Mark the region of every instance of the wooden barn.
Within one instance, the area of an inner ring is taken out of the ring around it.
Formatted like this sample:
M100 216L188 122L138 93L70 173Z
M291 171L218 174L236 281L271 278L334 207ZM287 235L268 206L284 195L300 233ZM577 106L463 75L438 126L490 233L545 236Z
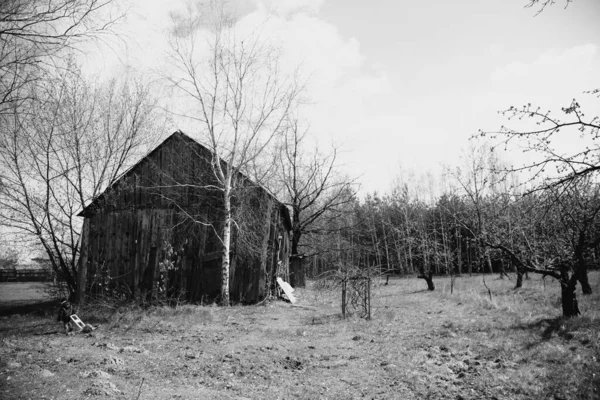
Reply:
M219 237L222 226L222 192L218 190L212 168L213 154L204 146L178 130L126 172L101 195L94 199L79 215L84 217L78 275L79 291L78 296L82 300L87 296L107 296L121 298L152 299L176 299L194 302L208 302L216 300L220 294L222 249ZM232 201L234 217L231 246L230 285L230 297L233 302L254 303L260 301L274 288L277 275L288 281L289 267L289 235L291 224L288 209L265 189L239 173L237 190Z

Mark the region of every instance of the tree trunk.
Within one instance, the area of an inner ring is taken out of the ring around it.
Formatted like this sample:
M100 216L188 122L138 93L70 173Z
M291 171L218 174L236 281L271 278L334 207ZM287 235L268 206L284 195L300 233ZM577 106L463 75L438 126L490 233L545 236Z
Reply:
M592 289L589 283L587 271L587 268L584 251L585 247L585 232L580 232L579 238L579 242L575 248L576 268L575 274L582 287L583 294L592 294Z
M221 305L226 306L230 305L229 283L230 279L230 264L231 218L231 205L230 188L228 184L224 191L224 219L223 238L222 261L222 274L221 297Z
M492 274L493 272L491 257L489 251L486 247L485 252L486 261L488 265L489 273Z
M508 275L506 273L506 271L504 265L504 259L502 256L500 259L500 279L504 279L504 277L507 277L508 279Z
M386 272L388 272L389 274L390 268L390 260L391 260L390 256L389 247L387 236L385 228L385 224L382 216L382 230L384 242L386 259ZM381 271L381 267L380 265L380 269Z
M457 247L457 267L456 272L459 276L462 272L462 243L458 229L456 229Z
M513 264L516 271L517 277L516 282L515 289L518 289L522 287L523 280L525 269L521 261L514 256L514 254L511 254L510 259L512 264Z
M408 261L407 266L410 266L410 272L414 274L415 268L414 270L414 265L412 253L411 238L409 226L408 214L407 205L405 205L404 212L404 216L405 228L406 234L405 239L408 246Z
M291 242L291 255L298 255L300 238L301 238L302 232L300 225L300 207L294 205L293 209L293 213L292 217L293 223L293 228Z
M563 271L561 281L561 300L562 304L563 316L568 318L573 317L580 315L580 311L578 307L578 303L575 288L576 290L577 279L576 275L572 276L569 280L567 273Z
M394 268L398 271L395 273L403 274L404 272L404 268L402 264L402 255L401 251L400 240L398 239L397 241L396 236L399 236L399 234L395 235L394 236L394 246L396 251L398 263L398 268Z
M69 301L75 302L77 284L76 277L72 273L59 252L55 252L47 241L41 237L41 231L37 230L40 237L41 243L50 261L51 266L55 273L58 279L63 280L67 284L67 288L69 292ZM55 250L57 247L55 244Z
M382 264L381 257L379 246L379 241L377 235L376 229L376 225L374 219L375 218L371 218L372 227L371 232L373 247L375 251L376 263L380 269Z
M517 277L516 282L515 289L518 289L522 287L523 279L523 270L519 267L517 265L516 269Z
M301 231L299 230L293 230L292 234L291 247L291 255L299 255L298 251L299 247L299 243L301 235Z
M468 270L469 276L472 276L472 263L471 250L471 246L468 244L470 243L468 239L466 242L467 252L467 258Z
M588 295L592 294L593 292L591 286L590 287L587 271L587 267L584 266L583 268L584 269L579 271L579 274L578 279L581 285L583 294Z
M427 275L424 272L417 277L426 281L428 288L429 291L433 291L435 290L435 286L433 280L432 281L433 272L430 270Z
M444 222L442 219L441 213L439 213L440 219L440 223L442 238L442 244L444 257L445 273L447 274L451 274L451 270L448 254L449 253L447 236L444 229Z

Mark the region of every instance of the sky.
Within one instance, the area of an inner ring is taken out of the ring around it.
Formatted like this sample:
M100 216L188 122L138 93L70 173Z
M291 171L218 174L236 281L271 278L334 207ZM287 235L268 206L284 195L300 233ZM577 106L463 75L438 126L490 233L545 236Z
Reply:
M280 47L282 58L291 68L299 65L311 78L305 94L311 102L302 108L302 116L315 140L326 150L332 143L341 147L342 170L350 176L358 177L363 192L389 192L395 179L404 171L419 176L429 173L439 175L444 167L459 165L472 136L480 130L495 131L508 122L497 113L512 105L519 106L530 102L546 109L559 110L576 98L595 115L600 114L598 99L581 92L600 87L600 0L575 0L565 9L563 0L536 15L539 8L524 8L529 0L431 0L425 1L381 0L230 0L229 6L238 16L237 25L241 32L262 23L270 39ZM117 74L125 66L149 77L164 69L169 12L183 9L180 1L132 0L122 32L128 45L85 55L85 68ZM513 151L501 156L517 164L524 161L523 154ZM173 130L186 125L174 119Z

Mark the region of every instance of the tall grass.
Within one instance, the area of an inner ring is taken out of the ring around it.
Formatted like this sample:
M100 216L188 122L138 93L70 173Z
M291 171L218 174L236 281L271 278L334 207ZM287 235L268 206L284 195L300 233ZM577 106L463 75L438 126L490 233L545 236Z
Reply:
M120 329L128 330L135 328L148 331L153 330L180 328L184 329L194 325L205 324L214 321L215 306L206 306L183 304L172 306L156 306L144 307L134 303L111 302L104 300L90 302L77 311L84 322L94 325L101 325L109 330Z
M512 314L524 320L533 320L543 318L558 318L562 315L561 302L561 290L559 282L549 277L544 278L534 275L524 281L523 288L514 289L515 280L499 279L497 275L488 275L485 279L491 293L491 299L486 288L483 284L482 276L459 277L455 282L452 294L450 290L450 279L438 279L439 297L446 299L452 299L457 302L491 310L498 310ZM592 323L600 323L600 271L594 271L589 273L589 278L594 290L594 295L583 295L578 288L577 295L582 316Z

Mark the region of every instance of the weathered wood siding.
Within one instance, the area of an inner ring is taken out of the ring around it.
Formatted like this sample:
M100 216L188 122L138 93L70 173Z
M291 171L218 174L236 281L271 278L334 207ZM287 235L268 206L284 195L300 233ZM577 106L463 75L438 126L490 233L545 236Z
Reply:
M176 133L134 167L84 211L87 237L83 241L82 262L86 262L86 293L94 296L103 295L126 298L175 298L196 302L213 300L219 295L221 283L221 246L213 228L219 229L222 204L221 192L210 187L215 184L210 152L185 135ZM234 230L231 256L230 291L232 300L251 303L262 300L272 288L274 276L287 277L288 239L283 206L262 188L248 185L240 201L234 202L237 208L238 217L244 220L243 232Z

